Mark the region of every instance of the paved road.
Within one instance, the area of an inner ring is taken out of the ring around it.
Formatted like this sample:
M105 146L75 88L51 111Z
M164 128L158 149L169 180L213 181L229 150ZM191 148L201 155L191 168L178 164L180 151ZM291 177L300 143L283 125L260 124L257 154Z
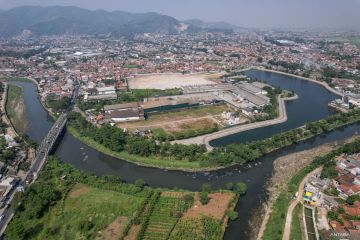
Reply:
M205 144L208 150L212 150L213 148L209 143L213 140L230 135L254 129L263 127L278 124L287 121L287 116L285 104L285 101L298 99L296 96L289 98L282 98L278 97L279 107L279 117L275 119L265 121L257 122L249 124L237 126L221 130L217 132L204 135L187 139L174 141L171 143L188 144Z
M286 240L290 240L290 236L291 230L292 220L294 208L295 208L302 198L304 193L304 187L306 182L308 181L309 177L313 175L321 172L322 168L323 167L320 167L307 174L305 177L301 182L298 189L298 194L297 198L292 201L288 209L286 219L284 230L283 238L281 239Z

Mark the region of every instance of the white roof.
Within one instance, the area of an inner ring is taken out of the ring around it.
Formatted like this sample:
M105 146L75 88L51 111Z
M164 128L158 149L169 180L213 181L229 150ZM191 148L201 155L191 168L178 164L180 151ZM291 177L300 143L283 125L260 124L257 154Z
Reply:
M105 87L97 88L98 91L115 91L115 87L111 86L109 87Z

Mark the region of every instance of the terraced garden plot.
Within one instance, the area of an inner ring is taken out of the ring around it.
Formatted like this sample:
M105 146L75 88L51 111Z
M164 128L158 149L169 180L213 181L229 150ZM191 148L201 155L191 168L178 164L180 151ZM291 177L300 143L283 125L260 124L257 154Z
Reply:
M190 204L185 202L181 198L165 197L160 197L153 210L149 218L148 225L145 231L143 239L154 240L167 239L178 220L182 212L186 211L190 206Z
M217 240L221 239L222 233L222 221L213 219L209 217L204 216L200 218L183 218L179 221L168 239L172 240Z

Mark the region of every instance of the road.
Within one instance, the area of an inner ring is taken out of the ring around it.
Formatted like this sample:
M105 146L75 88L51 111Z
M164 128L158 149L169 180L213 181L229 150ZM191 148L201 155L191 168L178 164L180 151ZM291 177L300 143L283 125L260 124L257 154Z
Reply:
M292 223L293 212L298 203L300 202L303 197L304 191L304 187L306 182L308 181L309 177L313 175L321 172L322 168L323 167L320 167L307 174L305 177L301 182L298 189L298 194L297 198L292 201L288 209L286 219L284 230L283 238L281 239L286 240L290 240L291 229Z
M213 140L230 135L241 132L272 125L278 124L287 121L287 116L285 104L285 101L293 100L297 99L297 96L292 97L288 98L281 98L279 95L278 99L279 105L279 117L275 119L264 121L252 123L244 125L236 126L225 129L212 133L196 137L186 139L182 140L173 141L172 143L187 144L205 144L208 150L212 150L213 148L209 143Z

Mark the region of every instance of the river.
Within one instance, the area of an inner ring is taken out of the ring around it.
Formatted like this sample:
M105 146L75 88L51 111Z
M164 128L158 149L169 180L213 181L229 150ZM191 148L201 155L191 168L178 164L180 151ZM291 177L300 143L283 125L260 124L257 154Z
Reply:
M319 136L289 147L276 151L261 158L250 166L239 167L233 167L213 172L186 173L179 171L170 171L138 166L103 154L82 143L69 134L65 134L55 153L61 160L82 170L100 175L116 175L128 182L133 182L141 177L149 186L170 188L177 187L192 190L199 190L204 183L209 183L215 189L223 187L228 182L235 182L242 181L247 183L248 189L246 196L241 197L236 208L240 217L235 221L230 222L225 234L225 239L248 239L248 231L251 227L248 223L254 212L266 199L266 183L273 171L273 161L281 156L315 147L325 143L344 139L351 136L360 129L360 124L353 124L325 135ZM257 71L249 71L248 75L282 88L295 91L300 99L286 103L289 121L278 125L248 131L230 136L214 141L214 145L221 145L236 142L241 142L261 138L302 125L306 122L320 119L334 113L327 108L327 102L337 97L319 85L292 77ZM53 123L39 101L36 87L33 83L25 82L11 82L24 88L24 96L29 125L27 134L33 139L39 142L47 133Z

